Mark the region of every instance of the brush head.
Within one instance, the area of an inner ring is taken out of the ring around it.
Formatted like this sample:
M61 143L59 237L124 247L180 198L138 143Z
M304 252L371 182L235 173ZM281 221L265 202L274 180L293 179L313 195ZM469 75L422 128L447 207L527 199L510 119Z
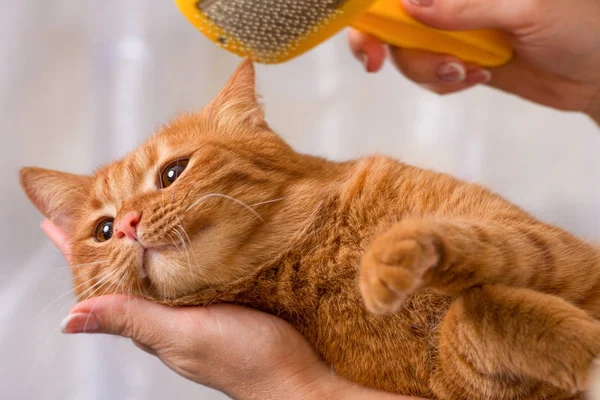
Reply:
M374 0L175 0L181 11L195 27L211 40L227 50L260 63L276 63L288 60L310 49L346 27L355 17L369 8Z

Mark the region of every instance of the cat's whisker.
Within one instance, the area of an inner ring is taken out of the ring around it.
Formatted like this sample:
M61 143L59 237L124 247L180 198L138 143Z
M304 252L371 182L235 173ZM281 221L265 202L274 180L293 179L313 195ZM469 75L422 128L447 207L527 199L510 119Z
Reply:
M118 278L119 282L115 291L116 294L119 294L120 290L120 288L124 280L124 279L127 275L127 269L125 269L122 274L120 278ZM111 308L110 306L111 311L111 315L112 315L112 311L114 307L114 296L111 300Z
M138 292L140 296L143 296L143 292L141 287L140 284L140 278L136 279L135 280L137 287ZM133 281L132 279L130 291L134 290L133 289Z
M59 250L52 242L49 241L45 243L44 247L54 254L59 254L65 257L85 257L90 255L86 253L64 252L66 253L64 253Z
M187 251L187 243L185 240L185 239L177 228L179 227L175 226L172 231L178 238L181 245L184 251Z
M181 250L177 244L176 242L171 235L171 232L169 232L168 234L167 232L167 237L170 239L174 246L178 251L182 251Z
M170 204L172 208L175 203L175 196L176 192L177 191L173 190L171 192L171 202Z
M52 247L52 249L56 251L56 253L67 256L84 257L89 257L89 253L85 253L67 252L63 253L55 247Z
M39 314L43 314L45 312L53 305L58 301L68 295L72 293L77 289L82 286L87 284L95 278L93 277L84 282L72 288L71 288L66 292L51 302L45 307L41 310ZM92 289L98 282L91 287Z
M90 316L92 315L95 308L98 304L100 300L100 298L106 294L111 287L109 284L100 296L99 295L95 303L92 307L88 315L84 324L84 331L88 330L87 329L87 325L89 321ZM123 272L123 277L127 276L126 275L126 270L124 274ZM104 286L104 285L105 284L101 285Z
M269 200L251 204L248 206L253 207L254 207L267 204L278 202L286 199L286 197L281 197L283 198L280 198Z
M176 225L173 229L173 233L175 233L178 237L179 238L184 249L187 249L188 242L186 241L186 237L181 232L178 228L179 228L179 225Z
M81 265L79 266L72 266L74 267L69 266L53 268L29 272L31 275L51 273L59 273L70 272L77 268L84 267L85 265ZM0 273L0 276L5 274L6 275L12 274L14 272L12 271L8 271ZM86 265L91 265L97 263L87 263ZM98 267L95 269L101 269L105 267L103 267ZM98 263L105 262L107 261L99 261Z
M95 289L84 296L82 296L83 300L87 300L98 296L95 295L100 292L104 287L110 288L110 280L106 280L100 285L95 285Z
M51 320L52 321L56 320L56 319L59 315L64 314L66 310L70 305L71 304L67 303L59 309L59 311L55 314ZM95 283L90 289L98 285L102 281L98 281L100 282ZM64 295L68 294L72 291L69 291L62 296L60 297L64 297ZM49 308L52 304L51 302L46 308ZM84 282L82 285L88 283L89 281ZM79 285L74 288L80 287L81 285ZM110 274L110 275L114 275L114 272ZM57 299L52 303L54 303L59 299Z
M110 278L116 274L119 271L115 270L109 274L104 277L98 282L93 286L82 293L81 297L85 299L93 298L95 294L103 287L108 283L110 283ZM94 286L98 286L97 288L90 293L90 291ZM97 285L101 283L103 283L99 286Z
M164 216L165 212L165 208L164 195L164 190L161 190L161 210Z
M183 252L187 253L188 250L187 247L185 240L177 228L177 226L171 231L179 238L180 242L180 243L183 249Z
M181 199L180 204L183 202L187 201L187 200L192 193L192 190L188 190L184 197Z
M128 290L126 294L128 299L128 302L126 312L127 316L129 314L130 306L130 299L132 296L131 289L132 291L133 280L131 280L129 286Z
M180 229L183 235L187 238L187 242L191 244L191 240L188 234L184 228L181 220L178 215L176 216L179 221L179 225L175 227ZM199 266L197 258L195 253L192 253L194 260L194 264L192 265L189 258L189 248L186 248L186 251L188 259L188 271L189 269L190 271L193 266Z
M120 292L120 288L126 276L127 272L127 270L124 270L120 277L116 279L118 279L118 283L114 292L115 294L119 294ZM114 296L111 300L111 314L112 312L114 301Z
M118 283L116 287L115 293L123 293L119 291L121 290L121 287L124 283L127 276L127 269L125 269L119 279Z
M175 215L175 219L176 217L178 221L178 226L177 224L176 228L178 227L180 228L182 233L184 234L187 239L187 243L191 243L191 240L185 229L184 229L182 221L179 215Z
M42 273L49 272L57 272L70 270L74 270L80 268L97 264L106 263L110 261L108 260L102 260L94 262L77 264L73 265L55 268L50 269L42 271L37 271Z
M117 278L118 282L115 292L116 293L118 294L123 283L127 275L127 268L126 270L125 268L120 277ZM104 290L104 291L98 298L96 302L92 308L90 312L90 316L94 309L97 305L101 297L105 295L111 288L111 287L110 283ZM87 326L87 324L89 320L89 314L84 325L84 330ZM90 295L91 296L87 298L93 298L96 291ZM105 286L109 281L107 281L101 286ZM118 271L114 271L113 275L117 273L118 273ZM101 288L96 289L100 291ZM114 301L114 297L113 300L111 301Z
M93 262L76 264L68 266L67 268L71 268L72 269L81 267L86 266L103 263L105 263L111 261L107 259L105 260L101 260Z
M182 251L179 247L176 242L173 238L171 233L178 235L177 231L174 229L173 229L166 235L171 241L178 252L182 252ZM178 236L181 242L180 242L186 251L187 253L187 249L185 246L185 241L179 236ZM189 262L189 257L188 259L188 264Z
M186 258L187 258L188 270L190 270L192 266L192 265L189 253L189 249L183 235L187 236L189 241L189 235L188 237L180 221L179 225L175 226L174 231L180 238L182 241L185 252ZM179 229L177 228L181 228L181 232L183 232L183 234L179 233Z
M246 209L254 215L262 222L266 225L265 221L260 214L246 203L233 197L224 194L216 193L211 193L201 197L201 198L197 200L184 211L185 214L191 209L203 201L214 197L223 198L231 201L238 204Z

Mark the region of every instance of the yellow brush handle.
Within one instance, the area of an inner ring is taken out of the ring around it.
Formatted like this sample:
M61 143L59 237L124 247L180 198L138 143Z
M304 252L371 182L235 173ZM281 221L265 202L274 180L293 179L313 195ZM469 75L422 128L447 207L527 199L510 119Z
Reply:
M452 54L465 61L488 67L501 65L509 61L512 56L512 48L499 32L488 30L458 31L443 31L428 27L414 20L400 5L398 0L378 0L363 14L352 21L352 26L363 32L371 34L388 43L398 47L427 50L438 53Z

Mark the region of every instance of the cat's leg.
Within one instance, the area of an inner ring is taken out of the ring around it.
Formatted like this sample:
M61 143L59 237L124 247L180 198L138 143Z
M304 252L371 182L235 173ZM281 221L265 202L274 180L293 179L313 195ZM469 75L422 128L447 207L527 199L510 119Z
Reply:
M448 294L456 295L474 286L491 283L530 288L560 296L590 311L599 308L593 315L600 316L600 306L584 306L585 302L600 298L600 252L565 232L550 226L530 221L475 220L432 218L402 220L374 239L364 255L360 270L360 288L367 308L376 314L394 312L406 296L426 287Z
M477 398L495 399L566 398L588 388L588 379L595 366L596 357L600 354L600 322L591 318L586 312L558 297L522 288L515 288L498 285L486 285L468 290L455 300L439 327L436 363L431 383L435 393L442 399Z

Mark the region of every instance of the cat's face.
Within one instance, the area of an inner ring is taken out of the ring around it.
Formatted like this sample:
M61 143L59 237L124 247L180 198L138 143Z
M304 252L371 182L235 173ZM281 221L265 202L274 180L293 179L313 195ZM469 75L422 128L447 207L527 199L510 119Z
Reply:
M72 239L70 261L73 266L75 291L80 299L113 292L144 293L163 298L174 298L194 292L208 285L226 283L241 277L253 266L252 249L260 246L255 241L263 238L269 207L273 207L288 183L302 174L300 155L294 152L264 124L262 108L257 104L254 89L254 71L251 62L244 62L214 101L200 113L180 117L123 159L100 169L91 178L35 168L25 168L21 173L21 182L28 196L41 212L66 231Z

